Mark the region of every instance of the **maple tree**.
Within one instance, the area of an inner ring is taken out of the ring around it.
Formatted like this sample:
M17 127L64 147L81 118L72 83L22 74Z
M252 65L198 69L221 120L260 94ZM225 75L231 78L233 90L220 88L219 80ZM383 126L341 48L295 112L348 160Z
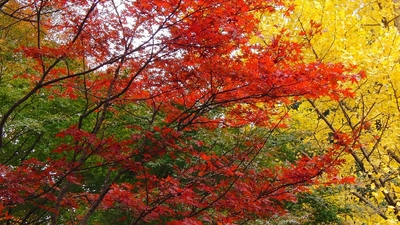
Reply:
M353 66L347 66L340 63L304 62L303 50L309 47L300 42L287 40L291 32L283 28L269 39L260 37L259 23L277 10L287 17L293 10L293 5L279 1L239 0L189 1L179 0L123 1L7 0L0 3L1 21L0 32L2 45L0 92L3 97L0 114L0 148L3 156L0 165L0 204L1 220L7 224L69 223L73 224L104 223L109 220L123 224L161 223L173 224L232 223L270 218L286 212L284 202L296 202L296 194L306 191L324 175L324 184L350 182L352 177L337 178L338 167L344 162L340 158L345 148L336 144L315 155L302 154L290 159L272 160L280 149L270 145L276 132L286 129L287 111L281 106L305 97L315 100L323 96L336 100L353 94L345 85L348 80L359 80L364 75L356 73ZM262 38L262 42L254 42L254 37Z
M339 192L330 197L348 205L354 211L341 216L346 221L350 221L354 223L398 224L400 218L398 196L399 190L398 179L399 157L398 146L399 108L398 97L399 79L398 68L399 56L398 51L399 33L399 2L390 0L371 1L367 0L345 1L305 1L299 0L293 2L298 6L290 16L284 17L278 14L265 20L262 35L274 34L282 27L298 31L299 35L285 38L289 40L306 43L310 47L303 51L304 61L311 62L317 60L324 62L341 62L347 65L356 65L367 72L367 78L359 82L355 79L354 84L346 86L354 90L354 98L341 99L335 102L328 98L299 101L292 119L293 130L301 128L310 135L303 140L314 147L317 152L335 143L345 146L348 154L343 157L347 162L341 171L342 176L352 174L358 177L355 185L344 187L338 187ZM281 27L272 26L270 21L280 21Z

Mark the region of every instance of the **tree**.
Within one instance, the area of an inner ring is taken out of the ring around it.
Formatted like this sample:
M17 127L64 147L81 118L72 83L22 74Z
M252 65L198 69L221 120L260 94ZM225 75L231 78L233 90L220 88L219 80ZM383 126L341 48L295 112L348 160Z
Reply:
M6 224L70 223L75 224L102 223L109 220L127 224L160 223L176 224L227 223L251 221L285 213L284 203L296 201L296 194L305 191L324 174L325 183L347 182L336 178L337 169L344 161L336 160L342 153L342 148L330 148L313 156L304 155L283 164L275 164L264 158L270 156L271 148L267 145L276 131L283 129L287 115L280 105L305 96L313 100L323 96L338 99L352 94L343 84L349 79L358 79L363 74L356 74L353 67L336 64L316 62L303 63L302 50L308 46L284 39L291 34L284 29L262 45L251 41L257 35L260 20L278 9L289 15L293 7L277 1L199 1L170 0L140 1L91 1L37 0L27 1L9 0L0 2L2 20L1 31L5 54L14 53L12 58L2 58L1 93L6 99L0 111L0 148L4 156L0 168L0 208L2 219ZM13 42L18 34L27 34ZM20 63L15 71L9 68Z
M344 158L348 162L342 170L343 175L353 174L357 176L357 181L355 185L348 188L348 192L344 192L336 196L339 200L353 205L354 213L345 219L358 222L389 223L397 224L399 220L398 185L398 169L400 161L398 157L398 125L399 105L398 86L399 82L398 69L399 64L398 37L399 5L398 1L370 1L366 0L352 1L294 1L298 6L291 16L283 18L278 15L274 19L280 19L283 26L290 30L297 30L300 35L291 37L286 39L301 41L308 44L310 48L304 52L305 61L342 62L346 65L356 65L368 75L366 79L348 86L354 90L355 97L333 101L327 98L299 102L296 117L292 117L294 130L301 127L313 134L304 141L311 143L317 149L322 150L333 143L345 147L348 154ZM276 28L268 25L270 21L266 21L263 34L268 34L271 30L276 33ZM369 212L366 217L365 211Z

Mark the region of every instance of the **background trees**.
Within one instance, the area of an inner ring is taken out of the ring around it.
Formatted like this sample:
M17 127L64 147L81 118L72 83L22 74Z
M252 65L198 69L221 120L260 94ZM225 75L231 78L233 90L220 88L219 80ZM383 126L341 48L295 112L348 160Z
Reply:
M1 0L1 62L0 91L2 103L0 107L0 148L3 156L0 167L0 209L2 221L7 224L69 223L73 224L104 223L136 224L151 223L158 224L245 223L286 213L285 203L296 201L296 194L307 191L309 186L322 181L326 185L351 181L337 177L338 167L344 160L338 160L348 146L335 145L324 148L319 152L310 154L306 148L287 151L276 145L278 135L286 135L287 108L282 106L298 101L304 96L313 101L323 96L337 100L353 94L346 86L347 79L358 81L364 75L355 73L353 66L308 60L302 52L311 45L286 38L293 33L283 28L271 36L255 42L254 37L263 34L258 25L275 12L288 17L293 9L292 5L278 1L193 1L175 0L133 1L53 1L43 0L27 1ZM318 32L319 25L311 22L313 32Z
M298 40L308 44L309 48L304 54L305 61L342 62L346 65L356 65L368 74L367 78L355 84L348 86L355 90L355 98L341 99L335 102L325 98L314 100L302 101L296 110L300 111L294 123L296 129L301 127L309 132L310 136L304 140L312 145L318 150L323 150L332 143L337 143L346 147L348 154L345 158L348 162L342 170L342 174L353 174L357 176L357 182L346 191L336 195L339 201L345 202L353 208L353 215L344 218L349 221L360 223L365 222L397 224L399 219L398 187L398 174L399 162L398 157L399 97L398 93L399 83L398 65L399 59L398 38L399 2L393 1L294 1L297 6L293 14L289 17L282 17L278 14L271 18L266 17L263 35L279 30L275 27L269 25L271 20L275 21L280 19L282 26L290 30L297 30L299 35L286 38L290 40ZM365 210L369 216L365 217Z

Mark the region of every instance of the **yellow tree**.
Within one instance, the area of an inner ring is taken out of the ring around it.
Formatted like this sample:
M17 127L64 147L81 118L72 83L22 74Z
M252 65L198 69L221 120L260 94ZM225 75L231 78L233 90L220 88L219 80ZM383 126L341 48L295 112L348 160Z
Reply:
M263 31L254 41L259 42L267 40L277 34L283 28L276 26L269 26L270 21L280 21L283 27L297 31L299 35L295 37L289 36L282 38L295 39L308 46L308 54L304 57L304 61L320 61L325 63L342 61L349 65L354 65L366 72L367 78L348 86L354 91L354 99L335 101L328 99L310 100L300 101L295 110L301 112L292 117L292 127L297 128L302 127L305 132L309 132L309 136L303 141L311 143L315 151L323 151L333 144L344 148L343 158L347 160L347 166L343 168L342 174L352 174L358 178L356 184L334 198L352 205L354 213L351 218L344 216L344 220L360 223L385 224L390 223L397 224L400 220L400 134L400 64L400 38L399 34L400 26L400 4L398 0L353 0L349 1L331 0L296 0L291 2L295 7L294 13L284 16L262 17L263 21L262 25ZM359 81L360 77L354 77L354 81ZM365 213L357 215L357 210Z

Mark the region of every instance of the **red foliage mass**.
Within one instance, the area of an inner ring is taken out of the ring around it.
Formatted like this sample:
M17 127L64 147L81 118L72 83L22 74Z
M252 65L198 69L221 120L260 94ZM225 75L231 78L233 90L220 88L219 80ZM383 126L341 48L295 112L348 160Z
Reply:
M171 224L200 224L211 221L226 224L285 213L283 201L296 201L296 194L307 190L307 186L318 183L318 177L325 172L338 182L351 181L350 177L337 181L336 167L343 162L336 160L341 148L329 150L326 155L302 158L288 166L266 167L255 167L252 163L265 146L265 139L247 143L239 148L232 148L232 154L215 153L213 147L191 137L191 132L202 130L228 129L250 124L274 130L278 123L270 118L276 114L272 106L278 101L288 101L289 96L316 98L327 95L334 99L350 96L351 92L340 87L340 83L348 80L353 69L342 65L317 62L309 64L302 63L302 50L305 46L285 40L286 31L282 29L282 34L267 40L265 45L249 43L249 39L257 33L258 14L267 14L284 6L281 1L249 0L199 0L191 1L179 0L123 1L116 6L116 1L58 1L24 1L25 5L21 10L32 9L30 13L45 13L53 15L39 24L46 30L47 41L56 39L51 45L21 46L18 51L27 58L34 59L33 72L19 78L32 80L32 90L18 105L43 88L48 88L53 101L62 98L85 102L79 122L56 135L61 143L46 160L28 156L20 165L0 165L0 209L4 220L22 220L8 213L20 210L19 205L38 205L50 213L54 225L59 219L59 213L67 208L83 208L84 213L76 218L86 223L95 210L117 209L130 215L131 224L152 221L167 221ZM133 123L122 127L131 136L122 140L112 135L103 136L98 131L105 126L102 112L118 116L118 110L129 104L137 104L153 112L154 120L161 117L159 126L152 124L148 127ZM156 170L163 160L169 160L168 173L164 174ZM94 187L91 180L94 173L103 179ZM0 125L2 130L12 112L4 114ZM209 113L222 108L224 116L216 116ZM97 121L88 129L84 121ZM69 64L83 62L81 66L74 67ZM293 10L291 4L285 14ZM312 23L316 30L320 25Z

